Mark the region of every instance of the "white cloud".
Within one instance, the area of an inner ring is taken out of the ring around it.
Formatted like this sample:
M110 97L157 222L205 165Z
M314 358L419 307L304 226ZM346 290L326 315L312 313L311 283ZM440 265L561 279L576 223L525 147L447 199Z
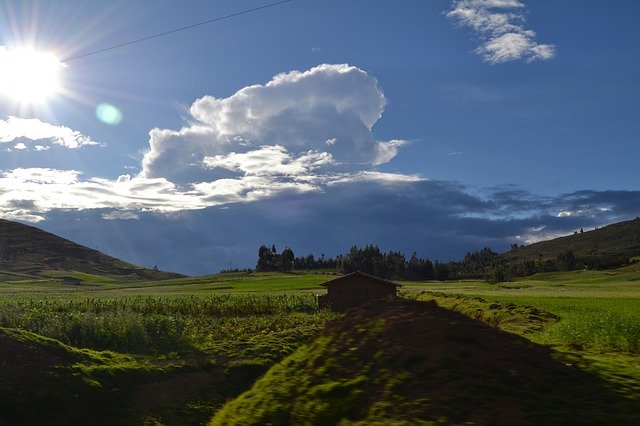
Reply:
M64 126L57 126L43 122L38 119L27 119L10 116L5 119L0 119L0 143L7 143L12 142L18 139L27 139L33 141L39 141L48 140L55 144L74 149L89 145L98 145L98 142L91 140L91 138L79 132Z
M170 212L203 208L208 205L202 199L202 194L179 190L173 183L161 178L148 179L139 177L114 181L100 178L93 178L83 181L80 172L73 170L60 170L45 168L19 168L0 174L0 216L5 217L15 216L16 211L27 212L40 220L46 212L56 209L65 209L78 210L107 208L133 210L149 210L161 212Z
M283 194L321 192L336 184L367 182L383 185L421 181L422 177L378 172L375 166L391 161L408 142L398 139L386 141L375 140L371 129L383 114L386 101L375 80L364 71L353 66L323 64L304 72L296 71L276 75L267 84L245 87L226 99L218 99L205 95L190 107L190 119L181 130L153 129L150 133L150 149L143 157L140 175L123 174L114 179L94 177L86 178L78 171L41 168L21 168L0 172L0 216L20 217L41 220L47 212L57 209L70 210L105 209L104 220L135 219L140 210L166 213L261 200ZM78 132L38 121L10 117L0 123L0 140L4 142L18 138L37 140L50 139L55 143L76 147L95 143ZM48 149L43 145L35 145L36 150Z
M248 175L240 178L222 179L194 184L182 189L164 178L146 178L123 175L114 180L99 178L81 179L81 173L74 170L60 170L44 168L19 168L0 174L0 217L34 221L43 220L46 213L52 210L69 210L114 209L118 211L103 214L103 219L134 219L135 211L150 211L164 213L192 210L232 203L257 201L285 192L294 192L301 193L321 190L317 177L311 177L307 183L304 178L290 177L275 179L271 176Z
M408 142L403 140L393 140L386 142L377 142L376 156L373 162L374 165L378 165L383 164L388 162L395 157L398 153L400 148L408 144Z
M24 150L28 149L27 147L24 143L20 142L21 143L17 143L13 148L17 150Z
M375 79L359 68L345 64L337 65L323 64L306 71L293 71L277 75L264 85L254 85L243 88L228 98L203 97L195 101L190 108L190 122L180 130L154 129L150 132L150 148L143 158L142 176L151 177L163 176L180 183L187 183L210 179L212 175L204 172L215 164L219 166L226 159L248 161L259 153L263 159L262 164L286 162L290 167L301 166L293 160L313 153L325 159L330 158L343 165L371 166L390 161L403 145L402 141L377 141L370 130L383 114L386 100ZM282 150L286 151L287 160L282 160ZM331 163L322 161L324 166ZM271 160L265 158L272 154ZM238 166L237 171L244 171Z
M192 185L194 189L201 196L204 202L211 206L231 203L252 202L272 197L285 192L299 193L314 192L320 191L320 187L312 183L292 180L275 180L260 176L248 176L243 178L231 179L219 179L212 182L205 182Z
M391 173L387 173L375 171L364 171L353 174L346 174L339 176L333 176L327 183L331 185L365 182L372 182L389 185L395 184L412 183L426 181L426 179L416 174L410 175Z
M243 153L237 153L233 152L227 155L219 155L211 157L205 157L203 161L206 166L210 168L220 167L235 172L241 172L247 175L284 175L295 176L309 173L310 171L323 165L332 164L332 157L330 153L309 151L295 158L290 155L284 147L277 145L272 146L264 146L256 150Z
M140 216L135 213L128 211L122 211L116 210L110 212L104 213L101 217L106 220L138 220Z
M557 238L568 235L568 230L546 230L547 226L541 226L539 227L532 227L527 230L528 232L522 235L515 236L515 240L519 241L522 244L526 244L526 245Z
M519 0L458 0L453 2L453 8L445 15L463 25L472 28L480 39L481 45L475 50L489 63L500 63L513 60L524 59L528 61L552 59L556 53L555 45L537 43L535 39L536 33L524 26L526 9L524 4Z

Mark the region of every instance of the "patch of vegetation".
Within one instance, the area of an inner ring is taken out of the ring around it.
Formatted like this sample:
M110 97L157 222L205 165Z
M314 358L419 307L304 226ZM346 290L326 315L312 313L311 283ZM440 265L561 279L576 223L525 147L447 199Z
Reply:
M640 398L640 350L640 312L637 308L637 284L619 280L618 276L629 278L626 273L618 275L601 272L588 274L587 283L574 278L578 273L544 275L548 281L530 280L531 287L524 290L502 288L481 283L464 282L464 288L457 288L457 294L429 291L412 296L422 300L433 300L441 306L452 309L506 330L526 337L535 342L552 346L579 367L599 375L628 397Z
M509 332L523 335L541 331L550 324L556 323L559 319L557 315L544 311L532 306L522 305L517 305L513 303L489 302L479 297L433 292L423 292L412 297L416 300L425 301L435 301L439 306L462 313L468 316Z
M14 297L0 301L0 324L14 328L2 328L0 333L16 342L23 342L32 352L34 381L45 381L48 369L40 368L41 359L53 356L55 363L50 368L60 379L56 384L62 389L61 394L81 394L96 400L80 410L74 419L118 407L120 414L117 418L104 416L120 424L140 424L147 418L166 424L199 424L213 413L226 400L247 389L255 379L271 365L292 352L337 314L327 311L318 311L314 294L302 293L298 295L276 294L249 294L202 296L100 298L28 297ZM27 394L19 393L11 401L15 407L32 407L21 411L34 411L29 423L42 423L37 416L45 416L35 402L30 402ZM50 407L56 390L42 386L43 398L50 392L48 419L65 419L73 399L57 408ZM0 371L0 382L19 384L18 379L9 379ZM0 422L11 418L0 414ZM0 362L6 350L5 346L0 353Z
M63 279L68 278L75 279L82 283L114 283L118 281L114 278L110 278L105 276L75 271L64 271L50 270L42 272L42 276L46 278L54 278Z
M585 424L632 424L638 419L634 404L610 391L597 377L554 359L548 349L450 311L439 308L432 302L395 301L370 304L328 324L323 333L272 368L248 391L225 405L211 420L210 425L365 424L461 424L468 422L483 424L569 424L579 411Z
M198 350L223 356L246 356L262 358L266 360L277 359L290 352L302 341L322 327L326 320L335 315L328 311L318 311L314 294L294 295L246 295L186 296L170 298L152 297L136 297L112 299L88 299L74 300L31 298L18 298L0 301L0 326L23 329L59 340L75 346L145 354L157 354L175 351Z
M614 260L623 257L623 264L628 263L631 258L640 255L640 217L633 220L616 223L602 228L584 232L577 232L571 235L516 248L503 255L506 259L532 260L545 259L554 259L569 249L576 258L597 261L601 259L604 267L612 267L606 264L606 259L610 258ZM614 261L612 266L621 266Z
M74 395L89 395L81 411L100 417L101 404L122 414L118 419L108 413L104 418L119 424L202 424L226 401L249 389L254 380L283 358L292 355L336 314L316 310L315 294L323 290L318 285L334 277L324 274L240 272L202 277L189 277L162 281L88 282L76 287L49 280L35 281L21 274L10 274L0 284L0 324L15 328L4 333L13 341L22 341L32 350L10 369L0 369L0 383L10 383L5 375L15 373L16 389L0 392L24 412L43 413L43 419L65 419L78 405ZM479 281L405 282L403 289L409 293L429 292L421 296L542 344L549 344L561 352L562 362L599 376L630 398L640 396L640 356L635 345L640 313L635 307L639 296L640 263L616 270L551 272L508 283L493 284ZM389 322L366 323L339 334L334 327L326 337L333 340L318 349L327 355L326 368L303 389L315 389L310 405L318 414L334 404L333 395L343 395L348 407L360 407L357 417L342 419L347 424L449 424L459 418L444 415L443 407L463 413L475 403L453 388L449 400L426 397L405 390L415 379L414 388L440 372L456 372L471 354L487 352L487 347L473 351L469 348L483 346L472 333L445 333L441 345L456 345L460 349L438 359L434 369L416 369L422 358L400 344L396 352L380 338ZM35 356L33 389L42 389L36 398L25 391L24 371L14 367ZM281 380L308 380L297 376L310 368L306 363L298 370L291 369ZM57 367L43 368L39 360L55 357ZM494 371L508 390L513 377ZM361 392L378 391L370 402L363 403ZM433 339L423 336L407 340L437 345ZM39 424L47 421L13 422L0 414L0 422ZM7 362L6 345L3 341L0 362ZM347 363L361 358L362 366ZM339 346L334 345L339 336L344 336ZM489 391L478 388L479 396ZM43 355L38 348L44 348L49 355Z

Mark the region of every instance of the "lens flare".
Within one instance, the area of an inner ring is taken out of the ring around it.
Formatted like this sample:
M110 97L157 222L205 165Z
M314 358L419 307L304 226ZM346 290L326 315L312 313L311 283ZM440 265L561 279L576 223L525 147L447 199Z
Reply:
M101 121L106 124L113 125L118 125L122 120L123 116L121 111L115 106L111 104L107 103L102 103L97 106L96 111L96 117Z

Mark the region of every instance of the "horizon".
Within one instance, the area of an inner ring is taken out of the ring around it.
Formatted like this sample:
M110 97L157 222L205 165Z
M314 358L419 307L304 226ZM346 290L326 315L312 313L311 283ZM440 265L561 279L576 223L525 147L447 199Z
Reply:
M634 23L640 4L627 0L612 5L569 1L561 4L520 0L488 2L473 0L361 4L334 0L318 3L295 0L276 5L257 0L113 5L63 1L47 6L35 1L0 5L0 61L5 67L26 64L25 71L11 74L17 83L0 89L0 218L22 222L141 266L195 275L219 272L232 262L236 268L253 267L260 244L292 247L297 256L310 254L334 257L355 245L376 244L384 251L417 252L420 257L448 261L484 247L503 253L513 244L523 245L640 217L637 159L640 155L640 58L637 54L640 31ZM260 10L99 53L101 49L255 8ZM40 65L45 64L57 78L34 86ZM12 55L27 47L45 56Z

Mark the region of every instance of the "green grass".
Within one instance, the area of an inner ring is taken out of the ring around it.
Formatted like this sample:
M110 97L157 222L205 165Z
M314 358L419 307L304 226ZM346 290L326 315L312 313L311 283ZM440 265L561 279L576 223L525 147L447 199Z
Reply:
M118 281L115 279L103 276L75 271L59 271L51 270L43 273L43 277L50 278L56 278L60 279L67 278L74 278L83 282L84 283L114 283Z
M640 302L640 277L637 264L629 267L610 271L578 271L540 274L513 282L492 284L474 281L464 281L448 283L406 283L404 291L415 294L423 291L427 292L417 297L427 300L434 299L442 306L453 309L528 338L534 342L552 346L562 354L573 357L575 362L584 369L596 373L617 387L626 395L637 398L640 393ZM540 315L536 313L530 322L528 312L532 309L551 314L558 320L540 321Z
M227 294L207 296L144 297L71 299L23 297L0 301L0 326L26 330L56 339L75 346L124 352L157 354L173 351L198 350L221 356L234 356L257 357L268 360L278 358L294 349L299 341L309 337L334 315L327 311L318 311L314 294L302 293L298 294Z
M298 424L352 424L344 419L350 417L366 400L366 395L362 388L372 386L372 377L385 377L376 385L383 387L394 381L395 377L387 377L386 372L363 369L355 377L337 367L332 356L344 356L344 354L332 353L333 336L322 336L301 347L293 354L269 370L254 387L226 405L213 418L209 425ZM357 338L353 345L357 345L369 339L375 339L384 323L373 323L364 325L356 330ZM366 424L383 420L389 413L391 407L382 407L377 405L371 409L371 416ZM318 377L325 378L317 381Z
M102 298L106 297L157 296L203 295L235 293L288 293L303 290L315 293L324 291L320 284L336 277L328 274L284 273L234 273L197 277L190 277L160 281L138 281L114 282L107 279L101 281L96 279L88 280L79 286L65 285L58 281L44 280L20 280L0 282L0 297L9 297L33 295L39 297L83 298L90 297Z
M53 281L17 281L0 283L0 333L56 353L73 354L74 362L57 370L62 394L81 392L106 401L84 411L103 409L104 403L121 412L117 417L122 424L139 424L152 420L165 424L201 424L227 399L247 389L255 378L318 332L335 313L318 310L316 300L317 284L332 277L321 275L271 274L235 275L231 274L160 282L116 283L87 283L81 286L69 286ZM147 399L150 390L155 405L144 403L130 404L129 400ZM14 407L30 407L29 402L17 398ZM175 393L176 386L186 386L187 391ZM40 408L33 407L34 413L39 413ZM110 393L112 388L117 390L117 394Z
M604 386L597 378L576 368L570 368L551 358L551 352L539 347L525 344L523 339L501 333L427 304L397 302L395 307L391 302L381 309L370 304L369 311L351 312L271 369L246 392L226 404L212 418L210 425L306 424L311 425L338 424L342 425L389 424L466 424L471 421L480 424L506 423L519 424L570 424L577 412L587 417L585 424L631 424L636 417L635 403ZM541 311L512 304L487 303L475 298L440 295L435 298L440 303L444 299L468 308L467 300L472 300L470 314L483 309L482 318L503 326L514 325L509 315L525 319L531 316L545 317ZM501 317L499 312L512 312Z
M637 307L640 300L640 274L626 270L619 270L614 272L577 271L565 273L541 274L514 282L493 284L481 282L467 281L451 283L426 283L422 284L408 283L405 289L409 293L423 290L479 297L485 300L531 307L559 316L559 321L528 337L536 342L559 346L582 346L595 351L607 351L640 354L640 311Z
M320 284L334 278L328 274L290 273L235 273L161 281L115 282L84 275L82 286L65 285L58 280L34 280L15 275L0 276L0 326L14 330L12 336L20 337L20 333L33 333L55 341L72 351L83 351L73 370L81 377L100 382L114 376L143 381L151 377L173 376L199 359L199 365L215 365L224 368L257 368L253 374L257 374L292 353L336 315L316 308L315 295L324 291ZM540 343L553 346L582 368L597 373L629 396L640 394L640 264L612 271L578 271L542 274L512 282L493 284L478 281L403 283L402 291L408 294L426 293L420 297L436 299L438 303ZM155 419L179 418L187 412L203 412L199 419L205 419L224 402L201 397L184 404L172 414L150 412ZM52 348L57 344L24 334L37 343ZM247 389L239 385L238 392Z
M334 314L317 309L315 294L321 290L319 284L333 277L325 274L237 273L153 282L132 282L118 283L89 281L80 286L66 285L56 281L17 281L0 283L0 326L26 330L59 340L74 346L141 354L160 354L171 352L203 351L212 356L259 359L266 362L281 358L314 333Z

